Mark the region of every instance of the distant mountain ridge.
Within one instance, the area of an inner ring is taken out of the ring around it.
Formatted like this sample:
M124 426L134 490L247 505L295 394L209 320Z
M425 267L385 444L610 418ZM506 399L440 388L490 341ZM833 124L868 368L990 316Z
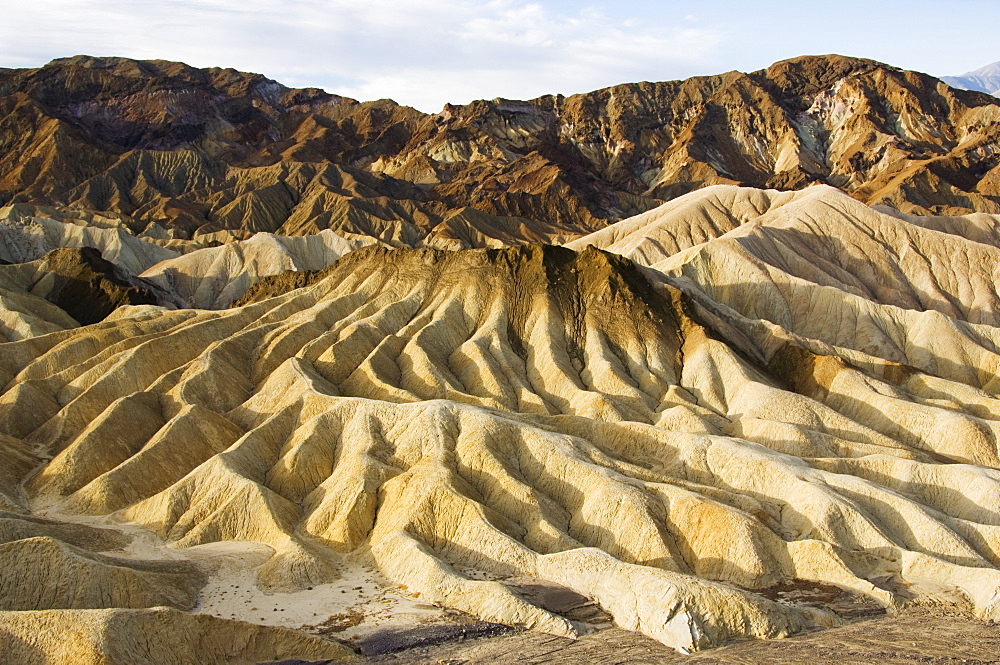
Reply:
M795 190L817 181L835 186L866 203L888 205L910 214L1000 212L1000 101L981 93L953 90L932 77L867 60L832 55L798 57L749 74L734 72L679 81L629 83L569 97L547 95L530 101L478 101L428 115L388 100L360 102L314 89L292 89L259 75L227 69L198 69L179 63L79 56L57 60L39 69L0 69L0 204L23 203L87 210L118 217L134 232L183 239L228 231L243 239L259 231L301 236L330 229L342 236L361 236L394 246L418 246L439 237L471 248L491 237L527 241L580 236L710 184L733 184Z
M959 76L950 76L942 77L942 80L950 85L961 89L981 91L996 96L1000 95L1000 60L978 69Z

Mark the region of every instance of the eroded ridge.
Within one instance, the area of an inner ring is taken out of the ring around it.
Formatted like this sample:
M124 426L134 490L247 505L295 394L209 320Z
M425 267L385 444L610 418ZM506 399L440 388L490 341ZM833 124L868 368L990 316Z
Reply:
M893 363L855 365L833 355L817 355L787 336L761 341L745 334L736 346L697 316L698 306L669 284L652 285L630 261L600 251L528 246L501 250L389 250L370 246L350 253L303 288L224 312L122 308L102 323L0 345L0 445L23 464L0 474L0 500L9 511L44 510L139 524L180 548L222 541L253 541L275 551L259 572L259 582L273 589L301 589L333 579L344 556L367 556L387 578L423 598L495 621L575 636L583 626L528 602L506 579L534 576L597 601L619 624L685 651L712 646L737 636L777 637L840 620L830 611L771 600L762 591L795 579L839 586L890 607L915 597L967 602L979 617L1000 619L1000 484L996 443L998 401L965 383L927 376L936 400L912 392L925 374Z

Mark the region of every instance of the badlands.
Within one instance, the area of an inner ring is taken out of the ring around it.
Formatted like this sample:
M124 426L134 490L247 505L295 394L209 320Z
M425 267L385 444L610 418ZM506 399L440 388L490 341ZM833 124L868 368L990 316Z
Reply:
M688 131L636 129L636 102L618 109L606 90L589 95L618 110L610 116L585 97L557 103L616 121L606 126L662 147L660 172L635 193L639 162L615 161L574 139L583 161L547 161L562 139L529 148L545 100L498 139L491 124L464 144L426 142L398 106L379 138L305 109L330 105L389 121L365 105L272 86L230 70L194 70L177 64L82 58L2 75L9 115L32 125L36 143L3 154L43 156L6 169L0 238L0 650L14 663L511 662L609 662L626 651L631 662L833 662L828 640L856 649L858 662L994 658L1000 636L1000 226L992 148L1000 101L876 63L831 57L790 61L751 75L638 86L633 100L700 98ZM697 163L698 116L722 109L692 91L711 87L723 101L751 82L782 103L744 103L781 130L749 155L781 177L750 170L708 177L707 165L749 156L739 145ZM203 135L185 145L151 111L179 80L198 88L183 97ZM243 125L224 118L226 95L267 95L275 124L246 110ZM850 132L873 136L881 160L864 165L848 155ZM895 121L883 126L863 106L887 87ZM74 176L59 165L70 144L89 155ZM130 146L108 142L114 127L94 121L103 102ZM325 128L312 144L292 119ZM89 104L59 97L59 91L93 94ZM309 152L337 144L341 161ZM497 187L490 188L462 189L480 176ZM452 106L442 124L473 111Z

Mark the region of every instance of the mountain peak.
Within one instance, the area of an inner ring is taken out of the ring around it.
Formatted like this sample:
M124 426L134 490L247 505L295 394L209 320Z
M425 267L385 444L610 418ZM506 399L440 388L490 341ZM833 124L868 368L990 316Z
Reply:
M963 74L963 76L995 76L1000 75L1000 61L992 63L975 70Z
M943 81L956 88L985 92L995 96L1000 94L1000 61L998 61L958 76L948 76L942 77Z

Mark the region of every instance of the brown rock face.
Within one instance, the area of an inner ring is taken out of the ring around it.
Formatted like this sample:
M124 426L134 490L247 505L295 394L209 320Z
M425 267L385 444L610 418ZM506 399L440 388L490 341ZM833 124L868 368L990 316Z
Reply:
M480 101L427 115L387 100L361 103L313 89L293 90L258 75L218 69L196 69L177 63L77 56L55 61L37 70L0 70L0 203L27 201L127 214L137 231L156 221L185 236L228 229L299 235L330 228L340 232L392 228L384 240L396 245L414 245L464 209L486 214L475 223L489 237L491 215L498 229L530 229L530 242L547 233L563 238L594 230L702 186L729 183L794 190L816 181L838 186L864 202L890 204L910 213L1000 212L1000 172L996 156L1000 102L984 94L952 89L932 77L868 61L837 56L799 57L747 75L736 72L681 81L626 84L571 97L547 96L529 101ZM477 238L459 238L459 245L476 246Z
M51 251L33 264L36 271L30 287L31 293L42 297L64 310L83 325L99 322L121 305L158 304L153 292L146 288L131 283L120 274L113 264L103 259L99 251L89 247L79 248L62 248Z
M242 297L231 304L231 308L240 307L282 295L296 289L312 285L326 277L335 269L335 265L323 270L303 271L290 270L262 279L248 289Z

